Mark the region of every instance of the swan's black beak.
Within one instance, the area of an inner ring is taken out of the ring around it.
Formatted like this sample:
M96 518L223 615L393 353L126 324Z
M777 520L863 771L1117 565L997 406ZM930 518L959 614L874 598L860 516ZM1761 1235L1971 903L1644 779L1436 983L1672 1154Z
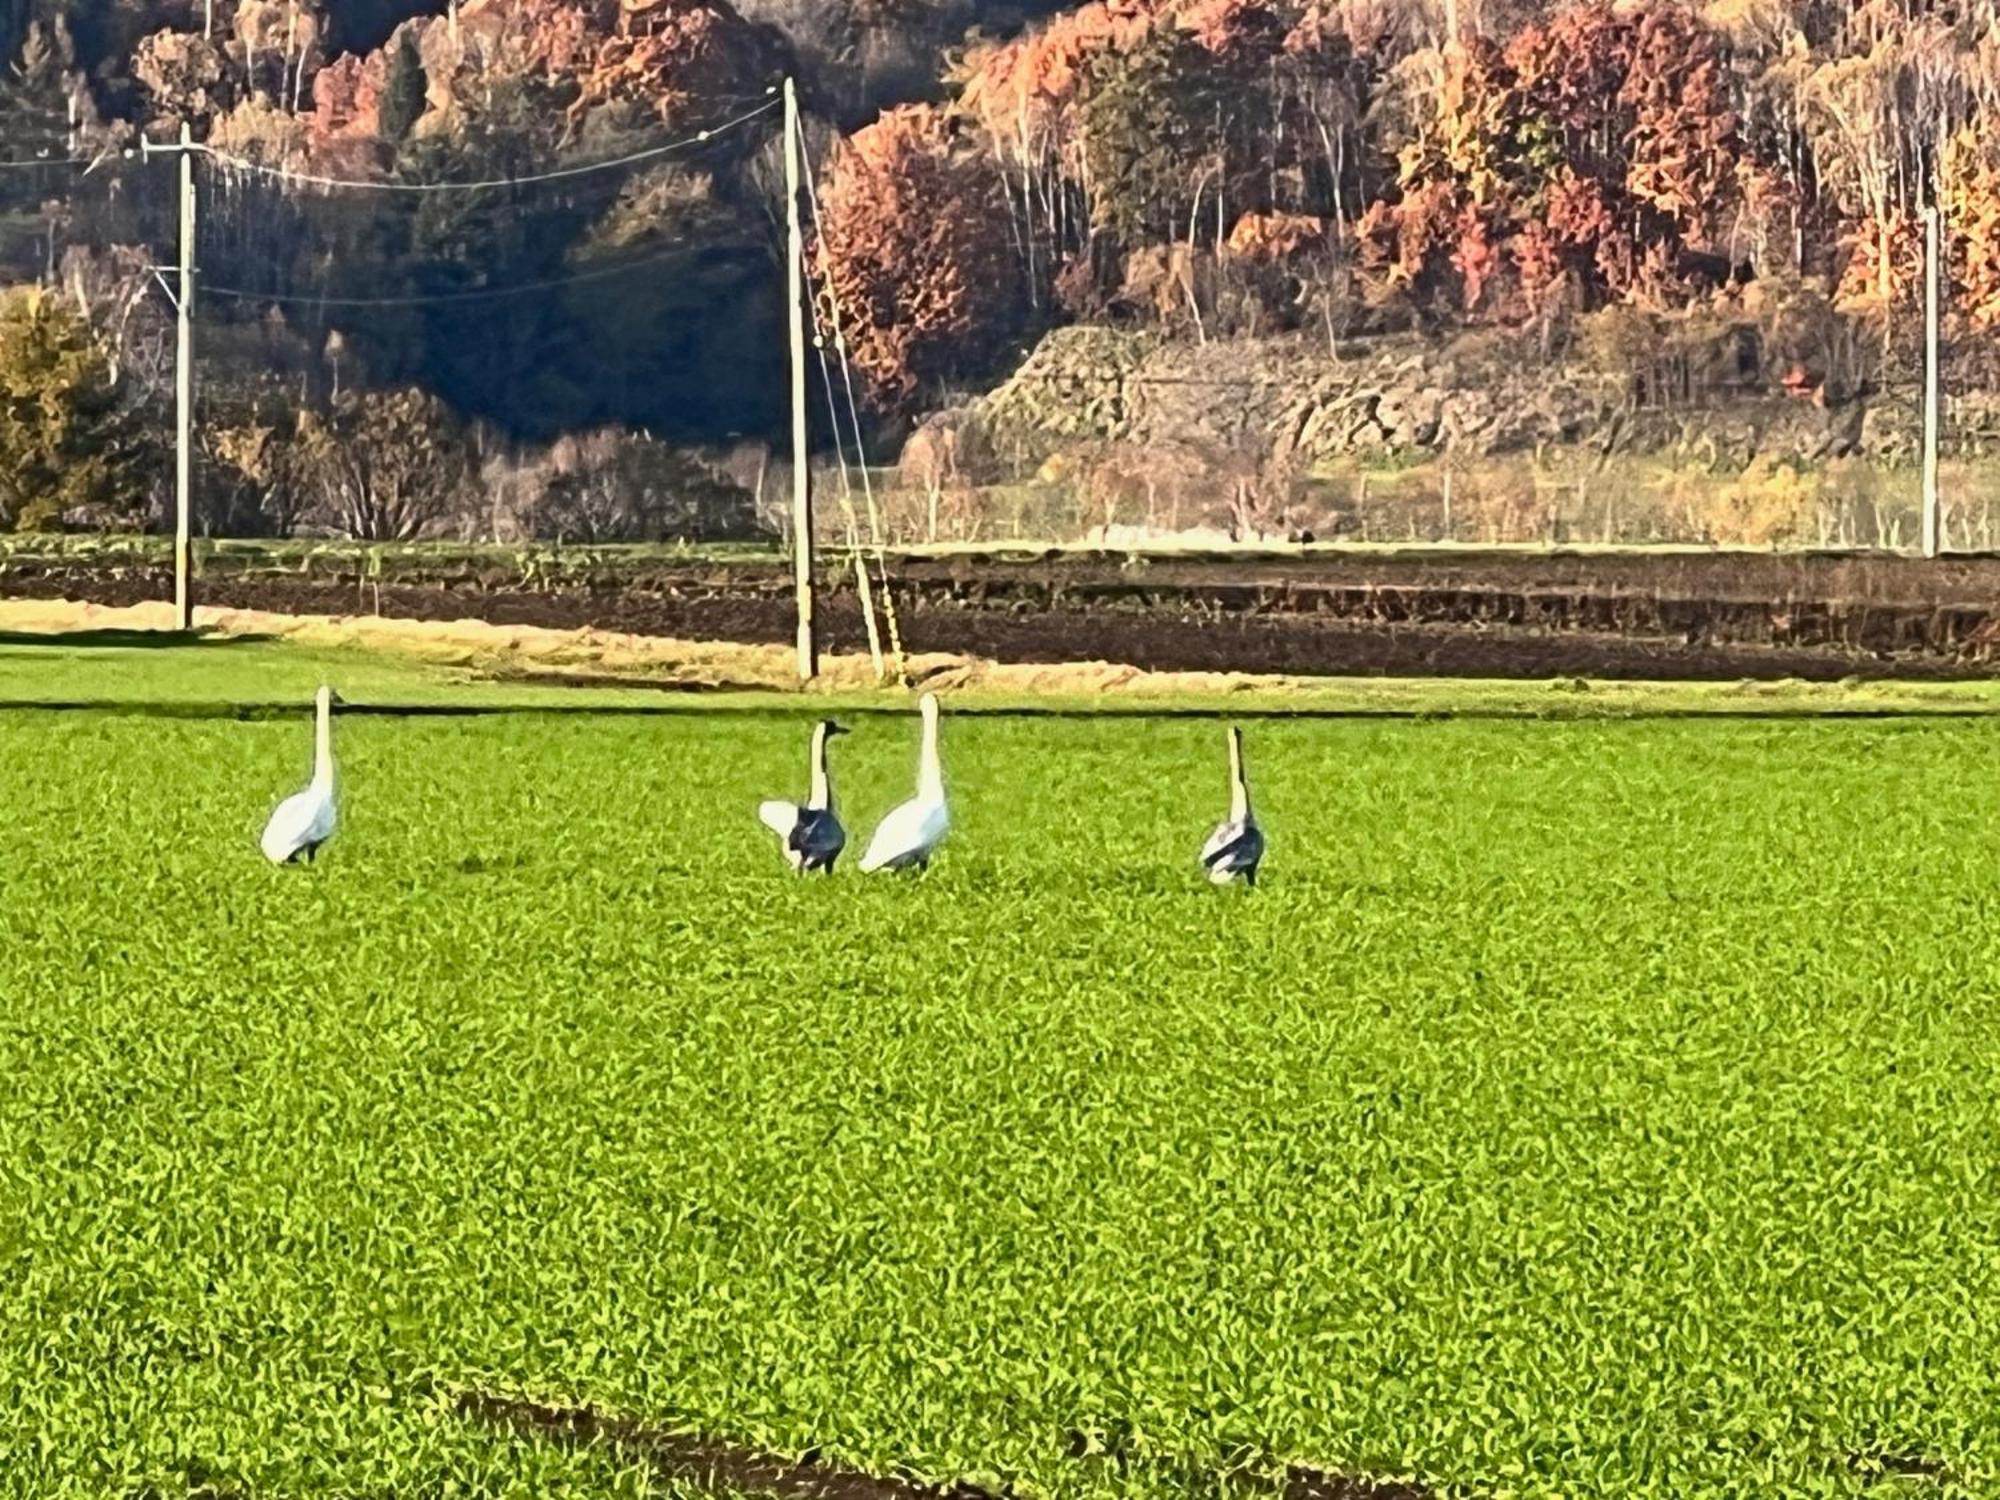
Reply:
M848 728L835 721L829 720L826 723L826 729L829 736L845 735L851 732Z

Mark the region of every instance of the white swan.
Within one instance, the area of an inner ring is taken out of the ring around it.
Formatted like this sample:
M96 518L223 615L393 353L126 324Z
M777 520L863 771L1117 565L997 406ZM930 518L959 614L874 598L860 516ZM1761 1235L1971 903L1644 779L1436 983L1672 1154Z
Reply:
M803 805L773 799L759 804L758 819L778 836L782 850L796 872L822 871L830 874L846 842L845 830L835 814L826 759L828 738L849 732L832 720L820 720L812 733L810 766L811 776L808 798Z
M334 697L331 689L322 685L316 696L316 751L313 778L307 789L286 799L274 812L261 838L261 850L272 863L283 864L302 859L310 864L319 848L333 835L337 824L331 739L331 713Z
M858 867L864 872L913 868L926 869L934 851L950 829L938 747L939 706L934 694L925 693L921 700L923 731L916 796L887 813L876 829Z
M1228 734L1231 786L1229 818L1214 829L1202 848L1200 860L1213 884L1224 885L1239 877L1249 886L1255 886L1258 868L1265 851L1265 838L1251 810L1243 762L1241 729L1231 725Z

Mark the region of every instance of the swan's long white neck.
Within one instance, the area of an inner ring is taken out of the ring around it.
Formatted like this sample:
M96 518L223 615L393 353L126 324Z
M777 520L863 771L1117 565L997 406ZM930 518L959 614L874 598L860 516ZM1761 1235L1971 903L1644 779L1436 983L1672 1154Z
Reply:
M313 785L316 790L330 791L333 785L334 773L332 751L330 695L322 691L316 702L316 743Z
M1249 795L1243 762L1240 729L1232 727L1229 733L1229 748L1231 791L1229 822L1240 823L1249 816L1250 806Z
M918 795L929 801L943 801L944 791L939 746L939 713L934 699L925 698L923 705L923 733L919 768Z
M823 720L814 729L811 750L811 780L807 808L815 810L828 809L832 803L826 757L829 730Z

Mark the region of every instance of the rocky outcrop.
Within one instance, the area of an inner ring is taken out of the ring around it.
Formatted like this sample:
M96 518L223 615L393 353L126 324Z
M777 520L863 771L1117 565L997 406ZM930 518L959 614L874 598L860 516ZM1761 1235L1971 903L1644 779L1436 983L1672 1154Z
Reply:
M1039 459L1081 443L1168 444L1310 465L1345 458L1423 457L1448 451L1464 457L1526 453L1567 445L1678 458L1713 470L1859 456L1890 464L1915 459L1921 432L1919 392L1906 386L1834 404L1748 379L1729 389L1663 401L1636 387L1631 375L1541 359L1530 340L1478 333L1441 346L1412 336L1345 342L1336 350L1305 336L1198 344L1100 327L1076 327L1050 333L1007 382L947 418L963 450L970 428L992 452ZM1953 400L1946 421L1948 453L2000 453L2000 395L1969 394Z

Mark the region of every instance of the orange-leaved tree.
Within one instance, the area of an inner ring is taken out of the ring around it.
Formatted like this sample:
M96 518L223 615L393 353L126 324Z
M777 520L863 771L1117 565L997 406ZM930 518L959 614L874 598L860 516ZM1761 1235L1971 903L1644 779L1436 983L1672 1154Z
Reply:
M1586 0L1518 32L1504 51L1484 37L1408 59L1397 72L1409 117L1407 138L1399 153L1398 193L1368 216L1365 251L1398 282L1470 313L1506 321L1542 319L1572 291L1591 298L1668 304L1728 272L1733 248L1724 241L1747 182L1761 180L1741 135L1720 41L1699 19L1668 0L1616 9L1602 0Z
M1945 219L1950 237L1948 261L1956 300L1974 328L1984 331L2000 328L2000 148L1969 125L1956 133L1945 151Z
M894 411L911 405L925 381L977 366L997 352L1013 329L1019 304L1016 263L1007 247L1008 225L997 177L987 158L961 142L953 119L934 106L906 106L891 111L841 143L821 197L813 261L821 296L832 303L855 365L863 374L876 407Z

